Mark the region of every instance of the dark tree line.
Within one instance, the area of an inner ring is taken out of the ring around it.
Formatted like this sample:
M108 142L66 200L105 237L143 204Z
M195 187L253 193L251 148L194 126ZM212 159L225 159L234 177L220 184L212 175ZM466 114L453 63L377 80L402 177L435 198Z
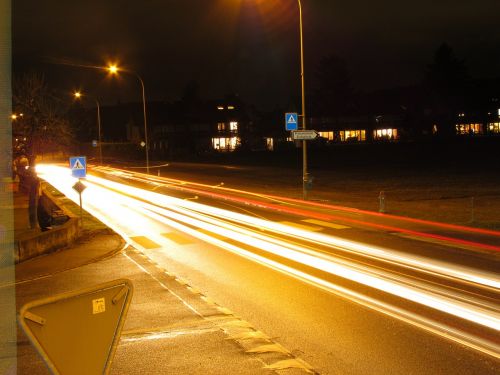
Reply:
M471 101L470 92L472 81L464 60L458 58L451 47L444 42L435 52L432 62L426 68L423 81L415 84L415 90L424 93L425 106L431 109L433 113L443 117L455 112ZM316 87L313 91L312 109L314 114L332 116L356 114L363 110L361 105L363 93L354 89L352 83L352 76L346 61L336 55L328 55L321 60L316 70Z

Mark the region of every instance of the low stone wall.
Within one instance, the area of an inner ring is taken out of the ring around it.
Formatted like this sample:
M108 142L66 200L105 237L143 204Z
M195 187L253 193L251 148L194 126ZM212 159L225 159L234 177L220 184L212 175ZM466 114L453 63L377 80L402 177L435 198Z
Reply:
M79 236L80 230L79 218L67 210L63 205L59 204L56 198L46 190L42 190L42 195L50 201L50 206L56 207L63 212L69 219L64 224L52 227L50 230L29 234L17 240L15 248L15 259L17 263L33 258L40 255L52 252L65 247L69 245Z

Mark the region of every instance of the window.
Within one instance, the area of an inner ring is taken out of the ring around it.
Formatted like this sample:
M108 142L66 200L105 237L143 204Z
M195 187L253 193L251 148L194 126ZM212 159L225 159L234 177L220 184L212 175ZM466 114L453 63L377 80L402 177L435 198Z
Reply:
M470 124L457 124L456 127L456 133L459 135L468 135L483 134L483 124L476 123L472 123Z
M397 129L377 129L373 131L373 136L375 140L382 140L380 139L392 140L397 139Z
M234 106L230 105L226 108L229 110L233 110L236 108Z
M489 133L500 133L500 122L497 122L493 123L489 123L488 129Z
M327 139L329 141L333 141L334 139L334 132L332 131L321 131L319 132L318 132L320 137Z
M366 139L366 131L364 130L345 130L339 132L340 134L340 140L343 142L361 141L365 141Z
M234 121L233 121L229 123L230 127L230 131L235 132L238 130L238 122Z
M266 138L266 149L269 151L273 151L274 149L274 143L273 138Z
M223 122L219 122L217 125L218 132L219 131L224 131L225 129L225 123Z
M228 152L233 151L240 145L241 141L239 137L231 137L229 138L221 137L219 138L212 138L212 143L213 149L219 151L224 152Z

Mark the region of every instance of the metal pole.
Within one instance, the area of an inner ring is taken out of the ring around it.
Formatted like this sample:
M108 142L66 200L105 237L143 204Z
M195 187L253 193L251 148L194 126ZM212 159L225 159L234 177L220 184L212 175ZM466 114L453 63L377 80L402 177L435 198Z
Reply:
M142 89L143 111L144 125L145 143L146 165L147 174L149 174L149 150L148 139L147 122L146 109L145 90L144 83L141 77L136 73L135 74L136 76L139 80L141 84Z
M306 120L305 95L304 70L304 56L303 33L302 8L301 2L302 1L298 0L299 12L300 46L301 73L301 90L302 112L302 129L305 130L307 129ZM309 178L308 174L307 161L307 144L306 140L302 140L303 158L303 199L307 199L307 188Z
M101 166L103 164L102 155L102 149L101 130L100 110L100 105L97 99L95 99L95 100L97 107L97 116L98 128L98 132L99 152L99 158Z
M80 229L84 228L83 227L83 217L82 200L82 191L78 191L79 196L80 214ZM79 183L81 183L81 178L79 178Z

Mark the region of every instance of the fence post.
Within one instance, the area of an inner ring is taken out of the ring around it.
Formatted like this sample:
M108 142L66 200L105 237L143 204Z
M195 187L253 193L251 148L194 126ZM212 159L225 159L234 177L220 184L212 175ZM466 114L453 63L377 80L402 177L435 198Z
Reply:
M386 211L385 199L385 195L384 191L380 191L379 196L379 212L381 213L385 213Z
M471 216L470 221L472 224L475 220L475 205L474 198L472 195L470 202L470 208Z

